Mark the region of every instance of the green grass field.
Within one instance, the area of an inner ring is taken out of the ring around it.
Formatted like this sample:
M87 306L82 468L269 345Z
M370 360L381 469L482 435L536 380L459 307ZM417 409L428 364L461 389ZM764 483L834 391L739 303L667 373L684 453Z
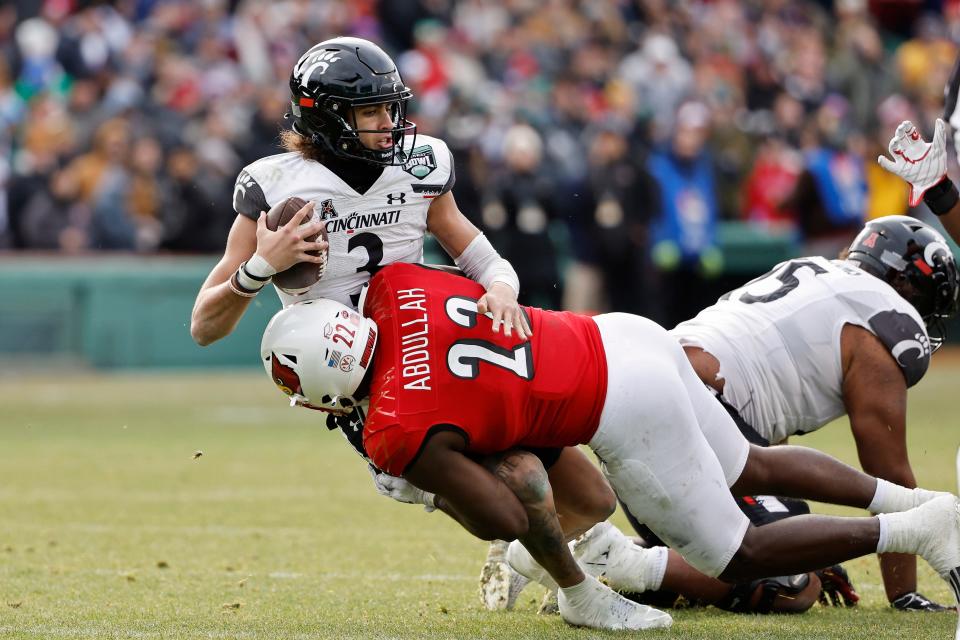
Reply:
M478 604L476 579L487 547L440 513L433 514L377 496L363 464L336 433L327 432L318 413L289 408L259 371L236 374L6 374L0 378L0 638L613 638L627 635L568 628L559 618L534 615L542 590L530 586L512 613L487 613ZM848 564L864 602L855 610L814 609L803 616L736 616L712 609L676 612L672 631L644 634L652 637L773 639L790 638L952 638L956 616L897 614L886 606L874 557ZM920 483L931 488L955 490L954 455L960 437L953 403L960 376L960 362L948 355L912 394L910 439L912 458ZM852 440L845 425L837 424L803 440L855 464ZM950 598L947 587L921 561L921 591L943 602Z

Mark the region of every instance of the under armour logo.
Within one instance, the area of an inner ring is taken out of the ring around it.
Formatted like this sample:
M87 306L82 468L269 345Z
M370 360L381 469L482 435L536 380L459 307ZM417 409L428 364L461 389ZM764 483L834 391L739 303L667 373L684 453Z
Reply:
M405 204L406 192L402 192L398 194L387 194L388 205L392 205L395 201L401 204Z
M300 82L301 86L306 88L311 77L314 71L318 69L321 75L325 73L331 64L341 59L338 55L340 52L336 50L324 50L316 53L306 52L300 59L294 69L294 75L301 75ZM306 71L302 71L305 66Z

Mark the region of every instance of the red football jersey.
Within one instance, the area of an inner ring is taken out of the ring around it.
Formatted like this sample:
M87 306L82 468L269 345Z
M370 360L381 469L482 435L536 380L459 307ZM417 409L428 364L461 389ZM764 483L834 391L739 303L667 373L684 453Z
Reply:
M607 379L605 356L597 324L587 316L523 307L534 335L525 341L493 332L491 318L477 315L476 303L485 289L471 280L419 265L396 263L381 270L372 280L362 311L379 325L379 341L374 358L369 410L363 432L365 450L378 467L399 477L417 455L430 429L456 429L467 435L469 451L482 454L504 451L516 446L561 447L588 442L596 430L605 399Z

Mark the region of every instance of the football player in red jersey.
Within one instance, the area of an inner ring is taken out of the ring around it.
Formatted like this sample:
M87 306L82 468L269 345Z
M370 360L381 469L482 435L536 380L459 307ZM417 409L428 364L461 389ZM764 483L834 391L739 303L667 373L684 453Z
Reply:
M619 497L696 570L731 581L800 573L877 551L921 554L956 591L960 581L960 524L955 496L901 488L904 511L866 518L799 516L760 527L751 526L730 494L774 493L862 507L877 481L814 450L787 446L768 451L787 467L799 464L826 471L806 475L770 468L759 474L753 455L734 458L708 445L710 430L737 430L729 415L699 381L677 341L658 325L635 315L609 314L593 318L526 308L533 334L528 341L493 333L489 318L476 312L476 303L483 289L464 279L412 265L392 265L372 279L362 318L330 300L294 306L278 314L265 333L261 354L270 362L282 359L295 365L296 389L286 385L296 400L330 411L345 411L367 395L371 401L363 436L367 451L379 467L436 496L434 503L481 538L519 539L559 585L560 612L568 622L604 628L647 628L669 624L669 617L655 610L631 608L580 570L564 544L555 515L546 508L535 520L502 481L474 461L473 457L521 446L565 446L590 444Z

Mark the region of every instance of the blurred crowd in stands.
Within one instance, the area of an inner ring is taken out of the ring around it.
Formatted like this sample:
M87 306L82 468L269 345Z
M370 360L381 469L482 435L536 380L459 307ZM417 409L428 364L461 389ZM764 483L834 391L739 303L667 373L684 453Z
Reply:
M695 290L725 270L717 236L720 222L745 221L796 242L797 251L833 256L865 218L906 211L906 185L875 165L899 121L910 118L928 134L942 109L942 93L960 42L960 2L865 0L196 0L8 0L0 5L0 248L23 250L218 253L234 217L231 198L235 177L244 164L279 150L277 137L288 105L290 70L304 49L330 36L349 34L377 41L394 57L415 97L411 116L422 132L446 139L456 157L458 205L517 267L528 302L579 309L615 308L667 319L689 317L700 302Z

